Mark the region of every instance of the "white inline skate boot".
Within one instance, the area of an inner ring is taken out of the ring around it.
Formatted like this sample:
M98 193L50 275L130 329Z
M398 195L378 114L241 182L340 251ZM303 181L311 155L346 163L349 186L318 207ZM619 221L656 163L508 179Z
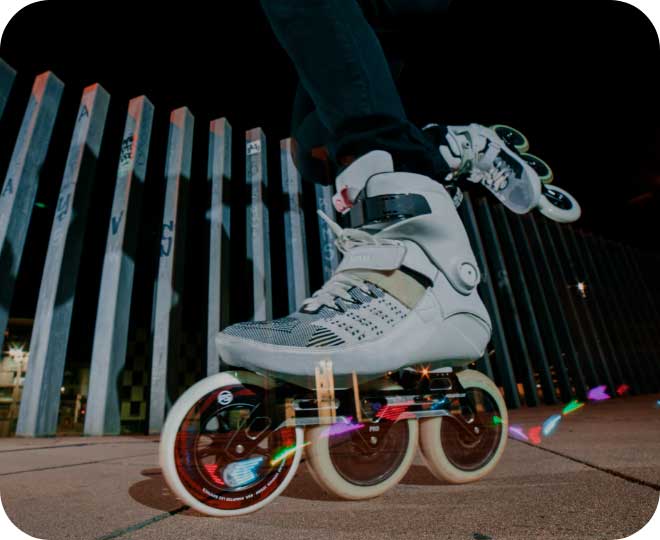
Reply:
M554 177L553 171L544 160L528 152L530 145L524 134L512 127L500 124L487 127L477 124L465 126L444 126L437 124L428 124L422 130L435 145L451 171L445 178L447 185L456 185L462 180L483 185L502 203L515 213L524 214L535 208L547 218L564 223L574 222L581 216L580 204L569 192L552 184Z
M491 333L491 321L476 290L480 275L463 226L445 187L425 176L394 171L391 156L376 150L353 162L337 179L337 203L350 227L332 226L344 257L334 276L292 315L273 321L243 323L229 327L216 337L218 352L231 369L208 377L189 388L170 410L161 436L160 459L165 479L176 496L197 511L214 516L240 515L259 509L283 492L294 476L303 454L314 479L326 490L342 498L357 500L378 496L399 483L411 466L418 447L431 473L446 483L474 482L492 471L503 453L507 437L507 410L499 389L481 372L464 368L483 354Z
M382 151L374 151L357 160L338 177L336 204L350 219L350 228L343 229L330 221L343 260L330 280L294 313L283 319L242 323L229 327L217 336L216 345L223 362L236 367L297 375L313 375L320 361L331 361L335 375L356 374L380 374L412 364L428 364L434 367L450 366L462 361L481 357L490 338L491 328L489 316L476 290L480 274L463 225L445 188L431 178L413 173L395 172L390 154Z
M434 139L443 158L452 170L446 180L464 176L471 182L480 183L488 189L506 206L515 213L524 214L537 206L541 195L541 180L531 164L494 130L478 124L472 124L465 126L440 126L436 124L429 124L423 128L426 134Z

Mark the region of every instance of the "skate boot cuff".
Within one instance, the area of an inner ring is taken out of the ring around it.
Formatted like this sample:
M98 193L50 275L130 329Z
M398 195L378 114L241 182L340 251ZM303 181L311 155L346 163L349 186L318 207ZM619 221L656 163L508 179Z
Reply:
M333 198L333 202L338 213L345 213L350 209L370 178L378 174L392 172L394 171L394 165L392 157L388 152L381 150L374 150L362 156L346 168L341 174L337 176L335 184L336 190L336 194Z
M431 209L425 197L419 194L389 194L370 197L358 197L346 211L338 216L338 223L345 228L358 228L368 225L386 223L432 213Z

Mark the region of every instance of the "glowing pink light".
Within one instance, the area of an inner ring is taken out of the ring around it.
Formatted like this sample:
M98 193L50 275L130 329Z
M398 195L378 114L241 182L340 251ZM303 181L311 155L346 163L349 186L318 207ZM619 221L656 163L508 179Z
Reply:
M514 425L509 427L509 434L515 438L519 439L520 440L528 441L529 439L525 433L524 432L524 428L523 430L522 426L516 425Z
M323 437L330 437L345 434L354 431L358 430L364 427L364 424L342 423L336 423L332 425L327 429L323 432ZM349 417L349 422L351 420Z
M589 391L587 396L589 400L594 401L601 401L610 399L610 396L607 394L605 385L601 385L590 390Z

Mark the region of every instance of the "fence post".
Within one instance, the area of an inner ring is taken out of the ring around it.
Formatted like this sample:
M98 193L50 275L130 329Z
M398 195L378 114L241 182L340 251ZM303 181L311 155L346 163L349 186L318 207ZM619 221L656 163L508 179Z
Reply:
M56 433L60 399L60 390L64 373L68 341L77 279L90 198L109 105L110 96L99 84L85 88L77 116L52 227L39 295L30 346L30 360L22 397L16 433L20 436L48 436Z
M207 345L207 358L206 375L211 375L220 372L220 359L215 348L215 335L228 323L230 292L229 282L230 252L230 209L232 129L230 123L224 118L214 120L210 123L207 180L211 185L210 232Z
M339 263L339 256L336 248L334 244L334 235L327 223L318 215L320 247L322 260L322 267L324 282L330 279ZM317 209L322 211L332 219L335 219L335 210L332 201L333 186L315 184L316 203Z
M130 100L121 144L116 183L104 258L94 336L84 433L88 435L107 435L120 433L120 401L117 391L117 380L125 364L137 239L152 125L154 107L144 95Z
M510 215L510 223L520 258L524 262L522 271L526 271L527 281L530 287L530 296L536 308L534 312L543 334L543 340L549 359L554 367L558 381L561 398L565 403L573 399L570 377L564 361L564 357L558 336L557 326L561 322L553 320L549 304L550 297L554 291L548 287L547 282L543 277L542 268L543 261L536 262L532 246L524 225L525 216Z
M2 118L3 113L17 72L0 57L0 118Z
M498 235L500 242L508 267L512 271L509 279L512 285L512 292L522 316L521 321L527 347L530 352L530 361L532 369L537 369L545 404L557 404L557 399L546 352L529 288L521 260L528 261L522 257L526 254L516 246L511 228L503 205L497 205L493 210L495 223L499 230ZM520 220L520 216L511 216L515 220Z
M485 246L494 276L501 295L500 300L506 315L504 325L510 337L510 344L517 359L518 374L521 378L525 396L525 401L528 406L537 406L539 402L535 380L518 310L509 278L500 243L493 220L489 203L486 199L482 198L477 203L477 209L481 224L481 229L486 239Z
M284 215L286 260L287 264L287 280L289 313L299 308L303 300L309 296L310 291L304 215L302 204L302 191L301 178L294 164L292 154L292 139L281 140L280 147L280 156L283 193L287 197Z
M569 277L562 261L566 259L566 254L562 257L560 249L553 237L552 226L548 220L542 220L538 228L545 234L544 243L548 248L549 255L548 259L552 265L557 292L564 299L567 309L563 312L569 314L569 320L577 334L576 339L579 350L580 368L576 373L580 379L584 379L585 386L584 390L585 396L587 390L599 384L593 363L587 339L577 311L572 293L568 290L569 286Z
M594 283L592 274L586 263L586 256L578 246L574 228L568 226L564 228L566 232L565 237L569 256L577 267L577 272L580 272L587 284L582 302L587 319L600 356L600 361L607 386L615 393L617 387L615 383L610 365L614 366L618 364L614 347L605 326L598 296L589 295L589 286Z
M52 72L46 72L36 77L27 107L13 152L5 181L0 192L0 350L2 350L12 297L38 186L40 174L47 152L64 85Z
M600 336L597 332L589 307L580 293L580 298L576 298L579 283L584 283L584 274L570 249L565 232L570 226L554 222L557 241L557 248L564 256L566 263L562 266L568 288L573 290L567 291L575 313L578 331L582 333L589 353L586 357L588 361L588 373L593 378L592 388L603 384L612 389L613 385L609 371L605 362L605 352L602 345ZM602 368L601 372L597 368L596 356Z
M612 279L609 268L611 263L609 254L604 254L601 250L599 239L591 234L589 238L585 238L589 248L586 252L591 260L594 273L600 284L601 298L608 307L606 320L610 327L610 332L619 345L622 356L626 363L626 373L629 380L623 381L630 385L634 394L640 394L644 392L644 380L637 371L636 359L638 354L634 337L622 304L626 299L619 296L618 282Z
M556 275L555 265L559 263L553 246L545 243L541 235L541 231L534 214L530 213L523 217L531 240L530 244L537 261L537 268L540 273L541 280L545 297L548 301L548 306L557 330L562 349L562 362L568 369L572 382L571 395L574 386L577 399L586 399L588 387L582 369L578 352L568 321L560 290L565 285L562 281L558 282Z
M272 295L270 253L268 193L266 138L261 128L255 128L246 132L246 180L250 190L250 202L247 209L246 233L248 262L252 264L253 288L253 320L270 320L272 316Z
M648 386L649 393L658 391L660 382L656 373L656 360L654 352L654 340L652 334L648 332L649 317L644 313L640 305L644 294L638 288L639 278L629 265L622 245L609 241L606 245L609 252L614 254L612 265L613 270L618 273L618 278L620 284L628 284L626 296L630 315L636 333L639 337L639 342L642 348L642 356L645 361L643 376Z
M506 403L511 408L520 408L520 401L508 346L506 341L506 337L494 288L492 272L490 272L482 239L479 230L470 195L465 192L463 204L459 208L460 213L481 271L481 282L479 286L479 293L485 304L492 321L492 340L495 350L495 361L497 365L499 378L504 390ZM485 356L483 361L486 373L490 378L494 379L490 358Z
M578 244L577 249L582 253L586 268L591 282L590 293L598 302L601 307L601 321L605 334L612 343L612 347L615 352L615 370L618 376L618 383L629 383L633 393L639 393L639 386L630 367L629 347L624 341L623 326L618 318L619 314L615 303L609 290L605 290L604 285L599 268L594 259L592 243L584 234L576 234L575 239ZM626 370L622 370L622 363Z
M165 168L166 190L160 244L160 254L153 315L153 342L151 374L149 425L149 433L154 434L160 432L167 411L171 404L171 396L177 384L171 379L177 375L168 369L169 360L178 354L180 316L182 307L183 270L187 205L187 194L190 180L194 122L194 117L185 106L171 112L166 164Z
M638 290L637 295L639 296L641 305L644 312L645 325L645 332L650 341L652 357L652 368L656 381L656 391L660 389L660 362L658 358L660 353L659 346L659 342L656 331L658 319L658 313L655 307L651 293L645 282L645 278L638 263L636 255L631 247L623 247L624 257L627 261L630 269L633 274L633 281L637 282Z

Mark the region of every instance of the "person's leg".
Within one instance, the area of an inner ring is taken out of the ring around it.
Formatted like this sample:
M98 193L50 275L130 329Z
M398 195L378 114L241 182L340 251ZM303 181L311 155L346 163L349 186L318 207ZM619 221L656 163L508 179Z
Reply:
M339 164L344 164L374 149L387 150L394 158L397 169L431 175L437 174L438 154L421 131L408 121L379 41L355 0L261 0L264 10L278 39L294 63L304 89L314 103L320 124L326 129L330 137L328 148L332 160ZM310 125L318 122L310 120Z
M304 180L325 185L332 185L338 172L336 164L329 157L329 148L332 143L332 136L327 127L323 124L313 101L303 86L299 82L295 95L293 103L291 125L292 148L293 159L299 172ZM404 59L398 51L390 51L387 57L393 78L397 81L403 69ZM445 176L448 172L444 169L437 172L438 177Z
M321 121L315 105L311 98L302 85L298 84L293 104L291 124L292 156L295 164L303 180L326 185L333 185L337 172L337 168L330 158L328 148L332 137L328 129Z

